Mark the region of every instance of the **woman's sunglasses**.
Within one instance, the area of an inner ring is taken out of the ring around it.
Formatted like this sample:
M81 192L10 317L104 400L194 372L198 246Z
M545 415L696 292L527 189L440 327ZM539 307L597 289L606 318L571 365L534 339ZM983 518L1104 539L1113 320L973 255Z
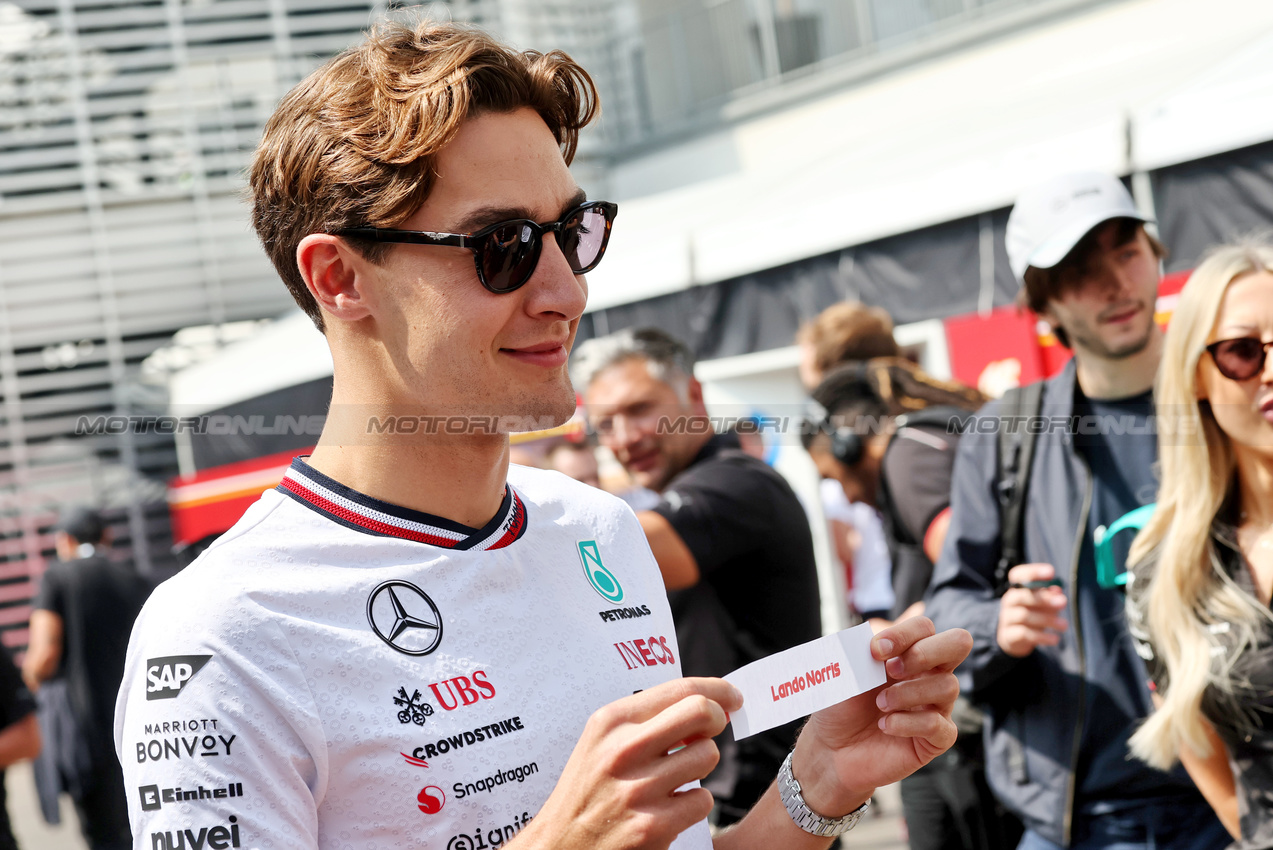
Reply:
M1219 341L1206 346L1219 372L1225 377L1235 381L1246 381L1258 376L1264 369L1268 349L1273 345L1273 341L1265 342L1256 337L1244 337Z
M612 224L617 212L617 204L594 200L568 211L559 221L543 224L524 219L496 223L471 234L459 234L363 227L340 230L336 235L383 242L463 247L473 251L479 280L486 289L497 294L509 293L524 285L533 275L542 252L544 236L551 231L574 274L588 273L600 263L606 249Z

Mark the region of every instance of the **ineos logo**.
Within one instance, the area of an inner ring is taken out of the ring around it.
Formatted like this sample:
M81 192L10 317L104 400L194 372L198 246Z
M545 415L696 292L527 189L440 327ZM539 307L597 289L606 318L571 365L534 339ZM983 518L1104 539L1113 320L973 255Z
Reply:
M413 656L429 655L439 647L443 633L443 624L439 610L427 594L411 583L400 580L391 580L382 583L373 590L367 601L366 612L370 625L377 636L396 651Z

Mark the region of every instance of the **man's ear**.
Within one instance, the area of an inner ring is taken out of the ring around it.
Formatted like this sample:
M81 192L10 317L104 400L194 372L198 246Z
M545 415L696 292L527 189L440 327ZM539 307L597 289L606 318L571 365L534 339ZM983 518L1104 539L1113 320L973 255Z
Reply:
M697 414L706 415L706 410L703 398L703 391L701 383L694 377L690 376L687 383L687 394L689 403L692 410Z
M316 233L307 235L298 245L296 255L298 268L311 294L325 313L343 321L357 321L371 314L365 289L367 281L366 272L370 263L340 237L329 234Z

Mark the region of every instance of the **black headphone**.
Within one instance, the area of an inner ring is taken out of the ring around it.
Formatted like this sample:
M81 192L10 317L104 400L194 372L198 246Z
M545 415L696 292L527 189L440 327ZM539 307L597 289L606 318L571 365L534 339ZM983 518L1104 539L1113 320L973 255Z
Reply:
M852 429L847 427L834 428L830 433L830 449L833 456L838 461L850 467L854 466L860 462L864 453L864 444L861 436Z
M865 443L861 435L853 428L846 426L837 426L832 422L830 412L815 402L815 419L819 420L817 427L818 431L828 434L830 441L830 450L833 457L838 461L850 467L857 465L862 459L865 453ZM870 385L867 379L870 373L868 362L863 361L856 364L854 380L863 384L874 397L875 391Z

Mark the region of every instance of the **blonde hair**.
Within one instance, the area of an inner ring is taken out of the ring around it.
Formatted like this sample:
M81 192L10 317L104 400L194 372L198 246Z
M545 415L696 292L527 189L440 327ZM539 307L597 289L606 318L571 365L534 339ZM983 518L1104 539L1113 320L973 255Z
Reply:
M1212 524L1229 497L1236 471L1234 451L1207 404L1197 400L1197 369L1229 284L1250 274L1273 270L1273 245L1251 241L1216 248L1194 271L1181 293L1167 332L1155 392L1160 441L1161 486L1156 511L1134 542L1128 559L1134 576L1129 592L1133 617L1146 625L1156 654L1167 670L1167 682L1160 705L1130 739L1132 753L1153 766L1166 770L1177 760L1182 744L1204 756L1210 753L1201 712L1204 693L1209 686L1222 704L1236 705L1232 666L1243 650L1255 643L1259 631L1270 620L1270 612L1228 577L1212 534ZM1228 624L1226 640L1219 640L1220 624Z
M579 131L599 113L597 94L590 76L565 53L517 52L471 26L421 21L411 26L389 21L374 28L363 43L344 52L311 74L286 95L267 125L250 170L254 226L272 262L298 304L322 330L322 314L296 267L295 252L301 240L310 233L332 233L356 226L397 227L424 203L435 179L434 160L468 118L489 112L506 113L526 106L538 112L561 147L567 165L574 159ZM382 262L390 246L350 239L351 244L372 262Z
M883 309L853 301L844 301L830 306L799 328L796 337L797 343L810 345L814 351L815 367L821 374L846 361L861 361L884 357L898 357L900 349L893 336L894 324L888 312Z

